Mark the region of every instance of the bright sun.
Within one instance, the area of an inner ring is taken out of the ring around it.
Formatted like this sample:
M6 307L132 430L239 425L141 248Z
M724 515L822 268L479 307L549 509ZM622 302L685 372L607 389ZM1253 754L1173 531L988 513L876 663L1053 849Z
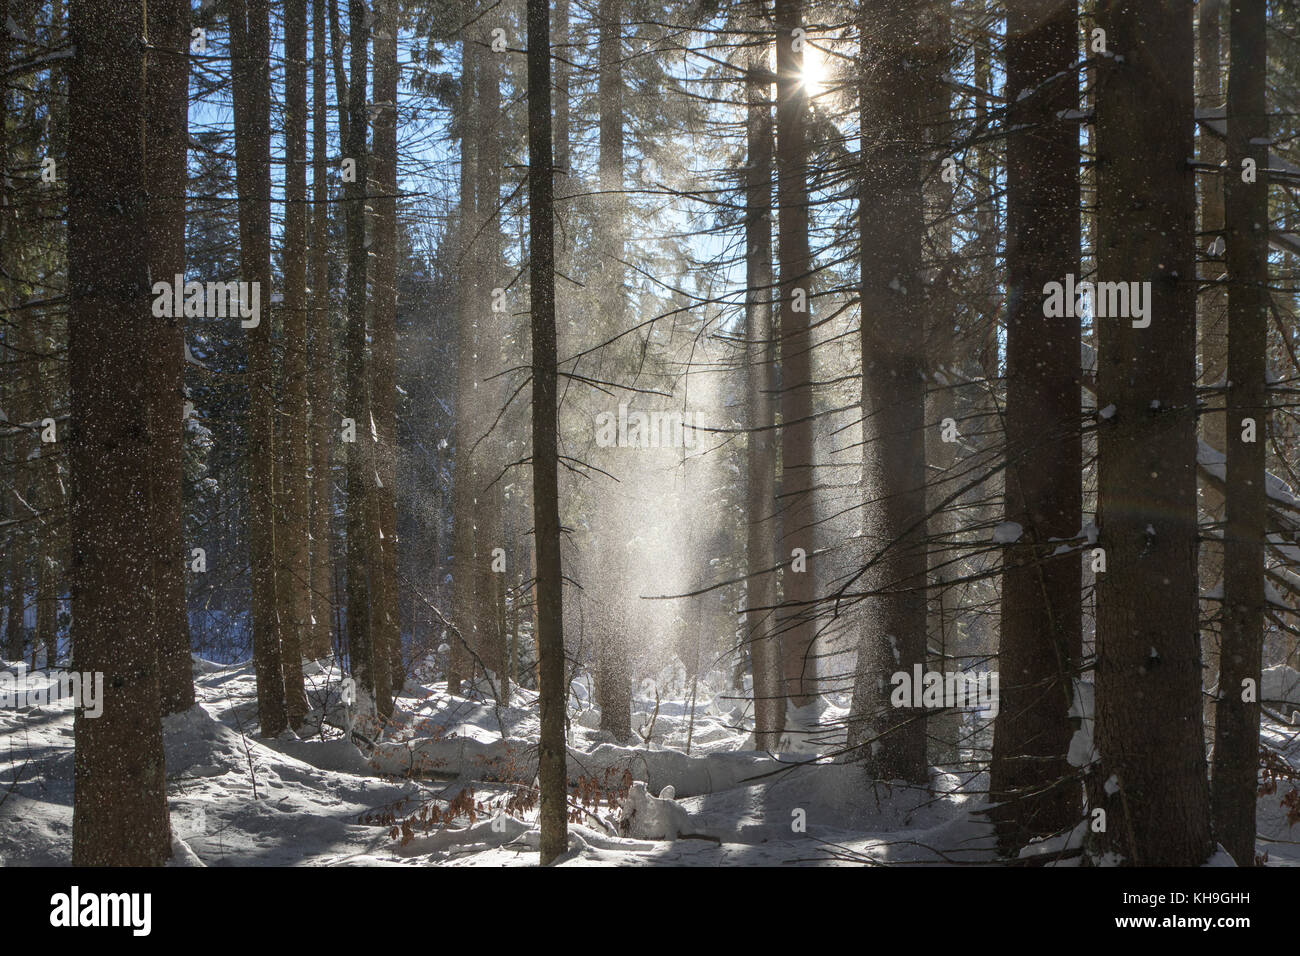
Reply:
M825 56L822 52L810 43L806 43L803 52L803 67L802 72L803 82L810 96L815 96L822 93L827 79L827 64Z

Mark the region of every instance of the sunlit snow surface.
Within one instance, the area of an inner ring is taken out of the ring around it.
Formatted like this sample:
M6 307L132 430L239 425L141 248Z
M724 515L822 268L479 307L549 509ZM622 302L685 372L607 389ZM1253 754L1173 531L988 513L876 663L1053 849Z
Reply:
M313 733L268 740L257 739L252 666L225 668L195 660L197 707L165 721L168 780L174 843L173 865L531 865L537 862L536 808L507 815L500 808L518 788L495 777L531 784L538 726L535 693L514 688L510 705L498 707L486 680L450 698L443 683L410 684L398 704L399 727L385 734L377 748L362 751L339 730L350 718L340 701L338 671L325 665L307 666ZM679 670L661 675L657 716L653 682L645 681L634 703L635 745L619 746L600 733L587 682L575 682L570 707L570 776L635 782L618 806L589 807L570 828L570 849L562 865L643 865L994 864L992 830L982 814L988 775L935 771L932 792L897 783L873 782L855 765L830 762L841 741L847 699L826 697L790 714L782 754L754 752L749 707L721 671L700 678L692 726L689 686ZM5 866L67 864L71 853L73 745L71 703L65 701L23 710L0 709L0 852ZM484 808L472 824L465 815L430 829L416 827L407 842L390 837L390 824L360 821L391 808L399 821L430 801L440 808L468 787ZM1295 827L1289 833L1277 794L1259 800L1260 842L1274 866L1300 863ZM1300 766L1296 728L1269 722L1263 740ZM1077 845L1079 832L1024 849L1023 857Z

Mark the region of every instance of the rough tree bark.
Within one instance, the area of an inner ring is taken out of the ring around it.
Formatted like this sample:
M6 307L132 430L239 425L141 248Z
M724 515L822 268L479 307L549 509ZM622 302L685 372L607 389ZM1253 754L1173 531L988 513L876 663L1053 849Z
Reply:
M77 54L70 62L68 231L69 349L72 429L70 443L73 628L75 670L103 675L102 714L90 718L80 705L75 711L74 794L72 848L74 866L159 866L171 855L159 689L159 658L149 597L154 577L154 504L149 493L153 463L149 425L160 361L150 309L145 133L145 70L140 38L148 34L141 0L74 0L70 9L71 42Z
M155 437L154 457L156 482L150 489L158 520L154 553L155 633L160 655L161 704L163 716L189 709L195 701L187 614L183 527L184 343L183 316L157 321L160 373L155 383L150 425ZM148 183L150 206L150 275L169 281L185 271L186 188L187 184L190 9L187 0L152 0L147 9L151 50L147 65Z
M275 436L271 349L272 322L263 314L257 326L244 329L249 344L247 376L249 389L248 472L250 563L254 657L260 727L263 735L275 736L287 727L280 631L276 610L276 570L274 541ZM242 281L259 283L262 308L267 310L272 288L270 233L271 219L270 108L270 29L268 0L231 0L230 19L241 268Z
M331 654L333 510L332 450L337 419L334 412L333 395L334 386L329 279L329 198L327 173L328 139L327 61L329 48L326 35L325 0L313 0L312 92L313 98L312 164L313 168L313 209L310 255L309 373L311 482L310 549L310 623L305 651L313 660L327 657Z
M345 228L347 240L346 326L346 414L355 424L355 441L347 445L346 566L347 576L347 641L352 674L372 703L377 703L375 682L377 661L382 659L372 641L369 609L371 594L369 578L371 485L373 481L371 414L367 391L366 318L367 275L366 200L369 173L366 106L368 30L365 23L367 12L364 0L349 0L349 52L348 125L343 157L355 163L355 181L345 183Z
M18 304L16 253L18 242L18 225L13 180L9 174L11 155L7 123L0 123L0 186L3 194L3 210L0 214L0 268L3 272L4 307L9 310ZM25 648L23 614L26 586L26 534L18 527L10 530L6 543L7 559L7 593L4 642L6 660L22 661ZM27 421L21 374L7 376L4 383L3 406L11 421ZM14 347L23 327L14 323L6 327L4 361L12 364L21 360L22 350ZM13 53L13 37L7 29L0 32L0 67L7 68ZM21 505L15 488L4 495L4 517L16 519L21 513ZM7 459L17 462L18 436L17 432L3 444ZM8 116L10 107L9 90L0 90L1 112ZM0 0L0 10L7 24L10 14L9 0Z
M768 45L764 44L751 55L746 74L747 143L745 233L746 251L746 406L750 414L747 454L746 556L748 573L745 626L751 652L756 746L761 749L777 750L784 727L786 708L782 676L781 635L776 631L774 616L777 603L777 541L779 524L776 490L777 451L775 430L779 383L776 375L772 225L774 142Z
M570 40L570 0L556 0L553 21L553 38L556 61L554 71L554 159L557 176L556 189L556 199L562 199L565 194L567 182L571 180L570 157L570 66L571 52L568 48ZM557 262L562 266L572 239L562 232L561 244L557 252Z
M926 554L924 323L925 290L922 279L925 156L923 115L924 91L939 80L935 66L940 53L926 34L920 0L899 4L874 3L864 7L862 29L864 40L860 103L863 138L860 207L864 540L866 598L849 730L849 744L865 747L862 756L874 777L922 782L928 780L924 710L892 706L890 675L926 662Z
M382 716L391 715L394 689L400 690L402 676L397 581L397 530L396 489L397 477L396 372L397 252L397 95L398 79L397 46L397 5L395 0L381 0L375 5L374 56L374 99L376 106L371 180L374 184L374 272L372 286L372 324L371 409L377 435L372 514L371 593L371 627L375 642L376 694Z
M960 306L954 293L954 255L951 247L956 219L950 215L954 191L941 174L934 174L944 157L949 157L954 134L951 87L938 82L931 87L923 105L930 175L925 185L925 235L923 269L928 297L925 320L925 346L927 387L925 421L930 424L925 433L927 482L927 620L928 670L946 671L961 666L953 661L964 649L959 638L960 563L953 543L960 531L959 500L949 500L962 484L958 441L943 441L943 419L962 420L956 374L959 329L954 320ZM931 715L927 721L928 759L935 766L951 767L959 761L964 733L963 712L953 707ZM951 0L940 0L931 7L937 43L949 52L941 68L950 72L953 57Z
M1265 457L1269 423L1269 394L1266 380L1268 331L1268 119L1266 99L1266 0L1232 0L1229 16L1230 66L1227 105L1227 163L1224 180L1229 325L1226 457L1226 520L1224 538L1224 607L1213 755L1212 804L1215 837L1240 866L1254 866L1259 746L1261 663L1265 617L1265 527L1268 506ZM1247 160L1254 160L1256 174L1249 178L1242 169Z
M808 135L809 98L803 79L803 36L796 40L796 30L803 30L804 0L776 0L775 9L777 79L776 132L779 334L781 369L781 469L782 560L787 562L796 547L810 557L815 551L815 515L813 509L813 410L811 346L812 260L808 235L810 214L807 179L809 163ZM813 657L815 576L812 559L807 557L804 571L794 572L793 561L786 565L783 578L785 612L779 618L786 695L797 707L809 703L816 692L816 662Z
M543 0L527 0L528 173L531 307L533 470L534 523L537 551L537 577L536 581L540 687L539 777L540 781L540 864L550 864L567 849L567 757L565 737L566 688L565 683L558 480L558 425L557 360L554 285L554 221L548 4Z
M598 30L599 177L600 181L599 228L606 252L602 266L603 320L607 328L621 331L625 325L624 261L625 256L624 137L622 38L623 0L600 0L597 16ZM631 649L626 631L620 622L602 629L597 655L597 693L601 708L600 727L622 743L631 739Z
M475 353L476 408L481 413L473 437L476 444L472 464L476 549L474 610L477 651L483 666L497 675L498 694L503 690L508 656L499 617L498 597L501 575L493 571L493 549L505 547L501 471L506 456L502 453L499 428L489 433L493 418L506 399L500 379L494 378L501 368L502 343L509 335L510 309L500 312L488 304L495 301L495 289L509 285L503 274L501 221L499 213L502 159L501 92L502 54L480 51L476 72L477 93L475 135L477 228L471 260L477 277L474 314L477 346Z
M1056 118L1078 106L1076 11L1068 4L1045 11L1037 0L1015 0L1009 5L1007 51L1008 144L1007 149L1008 279L1005 520L1021 525L1020 537L1004 550L999 654L1000 696L990 772L992 800L1003 803L997 818L1000 849L1010 853L1030 840L1073 826L1080 814L1080 788L1066 759L1073 731L1068 714L1073 697L1072 681L1081 653L1081 562L1077 550L1056 554L1059 541L1073 539L1082 524L1082 461L1079 317L1045 317L1043 287L1079 273L1079 141L1077 120Z
M477 303L475 272L469 261L477 220L477 172L471 128L475 113L475 62L479 53L475 41L465 34L461 46L461 95L459 107L460 161L458 250L457 317L456 412L454 425L455 457L453 468L453 563L452 608L459 631L449 636L448 693L460 692L461 682L473 675L471 650L475 648L474 573L476 565L475 546L473 475L471 450L474 440L475 330L474 313Z
M302 663L310 619L309 520L307 345L307 231L308 219L306 173L307 72L306 68L307 0L285 0L286 101L284 122L286 139L283 320L282 421L279 463L283 471L277 508L277 597L288 725L299 730L308 711Z
M1209 803L1201 713L1201 664L1197 623L1196 374L1195 305L1193 142L1192 2L1183 0L1153 4L1124 0L1101 0L1096 18L1112 54L1097 64L1096 146L1099 282L1150 283L1148 327L1133 327L1134 318L1098 318L1098 405L1112 413L1098 421L1098 514L1108 570L1098 575L1096 642L1096 736L1104 791L1105 831L1092 834L1091 853L1132 865L1198 865L1210 854Z

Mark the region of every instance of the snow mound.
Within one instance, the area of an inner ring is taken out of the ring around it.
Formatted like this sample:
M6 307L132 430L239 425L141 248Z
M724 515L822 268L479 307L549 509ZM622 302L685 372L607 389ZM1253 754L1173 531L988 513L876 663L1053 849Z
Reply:
M658 797L650 796L645 781L634 781L627 796L620 801L618 822L620 834L638 839L674 841L691 830L690 817L686 810L675 801L675 792L672 786L665 786Z
M1284 663L1263 669L1259 699L1270 702L1283 702L1291 704L1300 704L1300 672Z

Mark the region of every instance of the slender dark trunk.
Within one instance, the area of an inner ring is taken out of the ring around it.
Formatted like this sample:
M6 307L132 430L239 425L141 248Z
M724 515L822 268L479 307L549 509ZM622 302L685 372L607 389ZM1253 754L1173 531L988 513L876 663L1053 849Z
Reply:
M930 174L925 185L926 257L922 267L929 298L926 310L925 346L927 383L925 440L928 483L926 494L928 554L927 615L928 670L947 671L961 667L956 662L966 648L959 622L961 555L954 545L960 533L961 498L953 499L967 470L960 466L957 442L943 441L943 421L948 418L959 420L964 416L958 400L965 397L953 379L962 364L958 357L959 326L953 321L962 306L955 293L953 239L956 218L951 215L954 188L933 172L952 151L954 138L952 92L948 85L938 82L930 88L923 104ZM927 720L928 758L931 765L950 768L959 762L965 732L962 711L953 707L930 715ZM953 10L951 0L942 0L930 8L935 19L936 44L948 53L940 69L951 71L954 48L952 33Z
M555 67L554 72L554 157L557 174L556 192L557 198L562 198L565 194L567 184L572 181L571 161L570 106L570 63L573 53L569 50L570 36L570 0L556 0L553 19ZM557 252L557 260L563 270L563 261L572 238L562 233L560 248Z
M600 234L606 250L602 267L603 320L610 329L621 331L625 323L624 264L625 244L623 52L622 48L623 0L601 0L597 15L599 32L597 94L599 109ZM601 629L597 654L597 692L601 710L600 728L622 743L631 740L631 649L624 625L619 621Z
M57 478L56 442L46 443L43 438L37 446L38 456L30 462L33 472L32 500L38 510L39 517L36 526L35 646L44 648L47 668L55 668L58 662L57 591L59 584L59 540L61 533L63 506ZM46 315L31 318L33 348L28 356L35 400L42 419L58 405L58 364L52 360L53 325ZM183 608L183 594L177 603L156 609L165 616L177 608ZM165 517L155 510L155 518L162 524ZM164 596L174 603L178 595L170 593ZM166 461L157 463L165 470Z
M397 527L396 494L397 472L396 381L397 246L397 100L398 84L396 0L378 0L374 36L374 98L376 105L372 178L375 187L373 243L371 409L377 431L372 540L375 548L371 555L371 629L374 636L376 698L383 716L391 715L393 692L403 683L400 653L401 634L397 587Z
M460 140L459 228L456 312L457 338L455 444L453 480L453 563L452 608L458 632L451 635L447 681L449 693L459 693L461 682L473 675L472 652L476 653L474 600L476 564L476 537L474 525L474 478L471 450L474 440L476 363L475 310L478 304L476 271L471 264L471 251L477 226L477 166L474 155L475 138L471 132L474 116L476 59L480 54L474 41L467 36L462 39L462 72L459 110Z
M286 70L285 135L286 141L282 389L283 419L280 461L283 469L277 531L277 599L281 633L287 719L294 731L301 727L308 709L302 663L310 622L309 519L307 348L307 238L308 217L306 180L307 96L307 0L285 0L285 44Z
M782 677L781 638L773 621L777 602L776 550L779 522L776 494L777 447L774 429L778 396L773 315L774 289L772 227L774 136L771 101L771 79L765 46L751 56L745 83L748 109L745 231L746 253L746 393L749 412L746 553L748 574L745 620L746 636L751 650L756 747L771 750L779 748L786 710Z
M0 213L0 289L4 290L0 304L7 310L17 305L14 275L14 252L17 242L17 219L13 181L9 174L10 150L7 123L0 122L0 196L4 200ZM21 660L24 652L24 638L22 630L22 609L25 575L22 551L23 535L17 527L12 527L5 541L7 597L5 615L4 652L7 660ZM20 375L10 375L3 381L0 393L7 413L17 421L27 420L20 405ZM16 362L20 354L13 346L20 330L12 323L4 329L4 362ZM7 69L10 63L12 41L10 31L0 31L0 69ZM8 489L3 497L3 514L6 519L17 518L19 506L16 495ZM16 461L17 440L9 436L1 446L6 460ZM7 116L10 109L9 90L0 88L0 112ZM0 0L0 12L6 24L10 16L10 0Z
M157 516L154 589L155 624L160 656L161 703L163 716L190 709L195 702L187 615L183 515L184 318L179 316L158 322L160 375L155 384L151 423L154 436L155 483L151 489ZM148 59L147 172L150 201L150 271L153 276L170 281L185 271L186 188L187 184L190 9L187 0L154 0L148 5L149 31L153 51Z
M367 10L363 0L349 0L349 46L348 125L344 156L355 164L355 181L345 183L347 254L346 315L346 416L355 423L355 441L347 445L346 557L347 573L347 641L352 673L373 703L378 703L375 694L376 657L370 625L370 583L368 575L371 547L370 496L373 443L367 392L366 317L367 276L366 201L369 173L366 108L368 31L365 24Z
M21 430L16 430L3 445L5 460L14 462L13 488L6 489L4 515L15 520L6 540L8 585L5 632L5 652L8 660L23 661L26 646L25 615L30 534L19 520L29 512L21 492L26 452L22 451ZM0 213L0 278L3 282L3 307L14 308L22 303L25 293L18 266L22 241L14 177L9 170L25 161L16 143L10 141L8 123L0 123L0 156L3 160L3 209ZM31 351L25 340L31 337L30 324L14 321L4 328L4 362L16 372L5 380L4 407L11 421L24 422L30 420L30 390L23 370L33 365L25 358ZM16 53L14 35L7 29L0 32L0 67L8 67L10 60ZM7 118L12 107L10 89L0 89L0 110ZM7 25L11 16L21 17L18 4L5 1L2 11ZM25 108L14 112L18 128L25 127L27 121Z
M1268 151L1269 124L1266 101L1267 25L1265 0L1232 0L1229 17L1230 66L1227 105L1227 163L1224 180L1229 326L1227 411L1226 520L1224 539L1224 608L1214 740L1212 806L1215 837L1241 867L1254 865L1259 747L1261 664L1265 610L1265 530L1268 507L1265 453L1269 427L1269 397L1266 375L1268 332ZM1253 159L1256 171L1252 182L1244 182L1243 164Z
M25 584L25 570L23 560L23 538L19 532L13 531L8 544L7 582L8 590L6 612L6 622L4 642L6 660L19 661L23 659L25 648L25 637L23 629L23 611Z
M1074 676L1081 653L1081 564L1077 550L1058 554L1060 541L1074 538L1082 524L1079 317L1044 317L1044 286L1079 272L1079 142L1077 121L1056 118L1078 108L1076 14L1068 5L1045 20L1032 0L1014 0L1009 9L1007 51L1008 145L1007 149L1008 279L1005 520L1020 525L1020 537L1004 551L999 658L1000 696L991 767L991 798L1004 806L998 816L1000 849L1008 853L1036 838L1073 826L1080 814L1080 788L1066 759L1073 731L1069 716Z
M261 732L274 737L288 727L279 622L276 610L275 514L275 432L271 345L272 322L263 314L256 326L244 329L248 342L249 423L248 440L249 531L254 661ZM261 303L265 309L271 299L272 282L270 236L271 218L270 113L270 29L268 0L232 0L230 11L241 270L242 281L259 283Z
M313 102L312 166L314 204L310 251L309 377L311 482L310 523L310 624L307 634L306 654L316 660L331 654L331 623L333 599L332 534L333 497L332 452L337 424L333 401L334 380L329 279L329 196L327 172L328 142L327 62L329 49L325 29L325 0L313 0L312 88Z
M497 675L499 681L506 668L506 647L498 619L498 584L501 576L493 570L493 550L504 547L502 482L497 480L504 464L497 432L487 433L495 412L504 404L505 396L497 375L501 367L502 342L510 337L510 310L500 311L484 306L495 299L495 290L510 284L503 276L502 234L499 210L502 160L501 99L500 91L502 54L481 51L476 70L477 97L476 110L476 233L471 260L478 279L474 301L476 406L481 416L472 437L477 444L472 462L476 548L474 612L477 649L483 667Z
M777 0L775 7L777 77L776 133L779 287L779 335L781 359L781 470L782 560L787 562L796 548L805 553L804 571L795 571L792 561L786 565L783 577L785 613L779 618L786 695L798 706L808 703L816 693L816 662L813 657L815 578L812 556L816 548L816 519L813 508L813 466L811 324L813 281L809 233L810 212L808 190L809 149L807 131L809 108L808 91L802 79L804 52L795 49L795 29L803 29L804 0Z
M536 579L540 689L539 777L541 786L540 809L540 862L546 866L567 849L567 758L564 726L567 691L565 684L558 480L558 428L557 357L554 288L554 221L548 4L542 0L527 0L529 170L528 174L531 307L533 470L534 523L537 546L537 575Z

